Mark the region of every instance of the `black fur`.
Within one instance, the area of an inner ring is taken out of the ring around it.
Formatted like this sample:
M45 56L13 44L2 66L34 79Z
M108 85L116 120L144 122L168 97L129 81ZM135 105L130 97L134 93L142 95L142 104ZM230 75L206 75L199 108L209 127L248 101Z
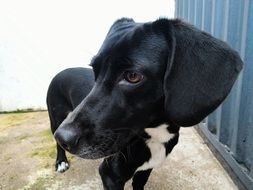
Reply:
M67 69L61 72L55 76L50 85L48 89L47 96L47 102L48 110L50 121L51 129L53 134L62 122L71 111L73 111L76 106L85 98L92 88L94 81L93 73L91 69L79 68L70 68L72 69ZM58 164L62 162L68 163L65 153L61 146L57 142L57 157L55 166L57 171Z
M93 69L74 68L63 71L56 76L51 83L48 92L47 101L52 130L58 143L57 164L67 160L63 148L71 153L81 157L94 159L108 156L99 168L105 189L123 189L126 181L133 177L133 189L143 189L152 169L136 172L137 168L150 159L151 153L145 142L151 137L145 133L144 128L154 128L165 123L170 125L168 131L175 134L174 138L164 144L166 150L166 154L170 153L178 141L179 126L191 126L197 124L216 108L218 107L228 94L242 67L242 61L236 52L223 42L179 20L160 19L154 22L144 23L136 23L131 19L124 18L115 22L110 29L99 51L92 61L91 65ZM126 80L126 72L134 72L142 75L144 79L137 83L131 83Z

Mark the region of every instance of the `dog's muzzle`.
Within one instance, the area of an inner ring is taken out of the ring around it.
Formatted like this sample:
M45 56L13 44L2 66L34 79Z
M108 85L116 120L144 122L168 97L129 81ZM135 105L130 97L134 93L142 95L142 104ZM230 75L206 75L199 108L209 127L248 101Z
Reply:
M70 153L85 159L96 159L105 157L113 154L119 151L125 143L121 143L123 138L116 133L114 133L110 130L103 130L103 132L97 133L95 134L89 130L85 132L79 130L72 126L66 125L62 125L55 131L54 136L58 144L64 149Z

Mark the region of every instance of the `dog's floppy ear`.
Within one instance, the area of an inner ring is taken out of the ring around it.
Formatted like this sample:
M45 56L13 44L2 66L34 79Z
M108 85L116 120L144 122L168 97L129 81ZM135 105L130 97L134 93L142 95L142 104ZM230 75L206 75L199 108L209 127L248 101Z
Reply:
M110 38L110 36L116 34L114 33L119 33L120 36L122 29L124 32L124 29L128 28L135 24L135 22L132 18L128 18L124 17L122 18L121 18L115 21L110 28L106 36L106 38Z
M114 22L110 28L99 51L100 52L110 49L113 45L112 43L117 39L121 37L125 33L136 25L135 21L134 20L130 18L124 18L126 17L119 19Z
M165 35L172 35L171 37L167 37L169 50L168 49L169 55L164 81L165 105L166 115L170 122L183 126L192 126L198 123L219 106L229 93L242 67L242 61L239 56L238 53L233 50L224 42L215 38L210 35L191 26L179 20L163 20L161 21L157 21L156 25L163 24L167 21L166 27L169 27L170 33Z

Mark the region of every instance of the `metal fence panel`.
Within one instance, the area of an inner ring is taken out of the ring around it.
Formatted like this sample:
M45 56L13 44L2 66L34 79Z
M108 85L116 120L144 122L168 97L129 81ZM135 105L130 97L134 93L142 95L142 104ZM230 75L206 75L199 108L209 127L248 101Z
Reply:
M239 52L244 62L244 68L233 88L231 92L224 102L216 111L209 115L205 122L200 129L223 157L244 185L249 189L253 189L253 0L176 0L176 17L180 18L188 22L222 40L227 42L231 46Z

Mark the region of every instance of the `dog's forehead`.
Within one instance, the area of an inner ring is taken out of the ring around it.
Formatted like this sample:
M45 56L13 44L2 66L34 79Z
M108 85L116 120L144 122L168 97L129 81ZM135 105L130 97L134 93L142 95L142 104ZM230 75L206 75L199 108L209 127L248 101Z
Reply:
M133 46L133 41L138 39L138 33L140 33L141 28L143 24L132 22L125 22L121 23L117 23L113 24L108 33L98 53L99 54L112 54L112 52L117 51L117 53L120 53L120 49L124 49L125 50L130 47L128 46Z
M126 22L118 24L112 26L107 35L96 57L105 57L103 58L109 57L112 59L117 60L126 58L134 62L137 61L140 63L143 62L153 62L157 60L161 55L165 49L166 43L163 35L155 33L152 29L151 23L137 23L133 22Z

